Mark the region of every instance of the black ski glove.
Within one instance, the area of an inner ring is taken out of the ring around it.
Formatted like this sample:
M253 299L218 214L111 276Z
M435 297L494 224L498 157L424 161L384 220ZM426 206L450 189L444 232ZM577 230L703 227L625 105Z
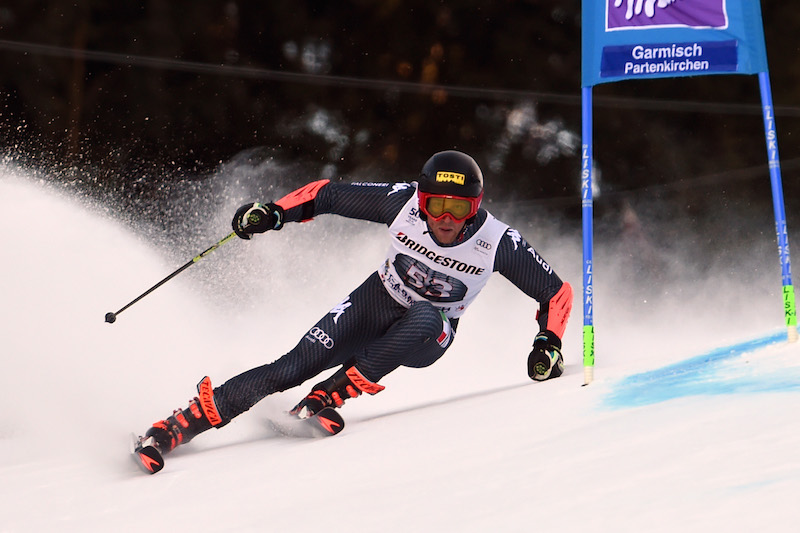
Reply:
M237 236L243 239L250 239L252 234L257 233L263 233L269 230L278 230L282 228L283 224L284 212L283 208L273 203L266 204L254 203L249 203L239 208L236 212L232 221L232 227Z
M531 379L538 381L542 381L560 376L564 371L563 358L560 349L562 344L558 336L548 330L543 330L536 335L533 345L533 349L528 357L528 374Z

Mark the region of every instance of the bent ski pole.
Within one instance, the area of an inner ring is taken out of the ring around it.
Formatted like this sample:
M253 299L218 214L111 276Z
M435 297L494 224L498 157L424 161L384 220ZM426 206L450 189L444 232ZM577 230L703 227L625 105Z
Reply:
M222 239L194 257L185 264L163 279L139 296L116 312L108 312L105 316L105 322L114 323L118 314L119 314L167 282L216 249L236 236L236 232L232 232Z

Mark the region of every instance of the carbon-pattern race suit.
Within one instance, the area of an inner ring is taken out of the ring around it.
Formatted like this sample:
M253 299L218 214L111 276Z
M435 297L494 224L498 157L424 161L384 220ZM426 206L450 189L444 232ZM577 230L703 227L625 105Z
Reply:
M459 319L449 317L427 300L403 305L390 295L376 272L313 326L293 349L276 361L247 371L229 380L214 390L214 397L221 415L228 420L247 410L268 395L297 386L327 369L344 364L355 364L366 378L375 382L400 366L425 367L439 359L452 343ZM416 187L406 183L331 183L323 181L310 184L276 202L285 209L284 223L305 221L323 214L330 214L391 225L406 204L416 193ZM508 228L498 242L493 270L500 273L526 294L541 303L537 318L541 330L547 329L562 337L572 302L572 290L515 229ZM470 239L490 217L485 210L481 208L452 246L456 247Z

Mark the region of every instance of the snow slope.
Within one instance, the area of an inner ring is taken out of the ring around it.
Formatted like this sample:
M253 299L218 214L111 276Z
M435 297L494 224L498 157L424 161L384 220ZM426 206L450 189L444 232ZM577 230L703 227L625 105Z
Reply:
M800 431L796 428L800 381L800 346L780 342L779 278L769 256L758 277L763 298L745 292L734 274L701 280L708 293L672 286L634 296L621 290L613 268L597 271L597 381L582 388L579 301L566 336L566 376L547 383L531 383L524 373L535 306L501 278L495 278L463 320L454 346L440 362L426 370L401 369L386 377L382 394L348 402L343 411L349 427L334 439L307 440L272 435L266 421L305 394L307 386L269 398L219 432L214 429L168 457L166 470L154 476L142 475L127 455L128 436L187 403L204 374L217 383L286 352L316 319L335 305L380 262L385 244L380 227L339 220L299 225L247 242L233 241L120 315L112 326L102 320L182 264L80 201L55 194L12 167L0 167L0 227L2 231L2 371L0 375L0 533L67 531L583 531L797 531L800 518ZM560 273L580 288L580 245L544 233L528 236Z

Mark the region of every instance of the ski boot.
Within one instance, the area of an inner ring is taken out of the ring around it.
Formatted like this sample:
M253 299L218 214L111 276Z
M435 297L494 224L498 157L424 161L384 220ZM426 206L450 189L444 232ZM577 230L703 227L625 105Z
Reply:
M155 441L155 445L161 453L166 453L171 451L179 445L187 443L198 434L211 428L224 426L228 421L223 419L216 406L213 396L213 388L209 378L205 377L197 386L198 396L191 400L188 407L182 410L175 410L172 415L165 419L157 422L146 432L144 439L152 437Z
M367 380L354 365L348 368L344 366L328 379L314 386L311 392L289 412L301 419L306 419L314 416L327 407L341 407L346 399L359 397L363 392L373 395L383 390L385 387Z

